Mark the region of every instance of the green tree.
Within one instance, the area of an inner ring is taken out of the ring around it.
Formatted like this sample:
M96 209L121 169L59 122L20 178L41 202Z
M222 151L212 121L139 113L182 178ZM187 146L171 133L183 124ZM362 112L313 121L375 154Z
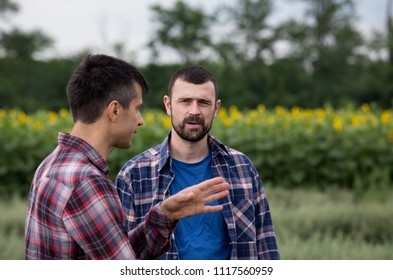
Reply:
M19 6L15 3L9 0L0 0L0 19L5 18L9 12L16 12L19 10Z
M32 59L34 55L40 52L45 50L53 45L53 40L42 32L38 30L36 30L29 32L25 32L17 28L12 28L13 30L7 31L0 29L0 55L2 56L18 58L23 59ZM0 0L0 20L6 20L8 15L9 14L19 12L19 5L11 0Z
M25 32L16 28L11 31L2 33L0 39L0 46L2 47L3 51L7 57L11 57L23 59L32 59L34 55L40 52L45 50L53 45L53 40L49 37L40 31Z
M367 70L362 78L364 85L363 91L360 97L360 102L369 103L373 102L378 104L381 108L391 108L393 104L393 1L388 0L386 10L386 26L384 31L374 31L370 39L367 43L368 52L371 58L366 63Z
M387 30L387 44L388 48L389 62L392 67L393 67L393 2L390 0L388 0L387 5L387 18L386 22Z
M354 4L352 0L296 0L305 4L305 16L303 21L298 21L290 20L282 24L281 28L283 36L290 46L290 53L292 58L297 58L303 61L304 68L308 71L312 79L309 90L309 104L314 107L318 107L323 106L326 102L336 105L344 105L350 100L354 100L363 86L359 81L364 71L364 63L365 57L358 51L364 44L361 34L355 28L356 13Z
M159 5L159 4L151 6L154 15L153 22L157 25L152 39L149 43L149 46L153 53L153 57L157 58L165 56L165 50L170 50L175 52L180 57L181 63L187 63L201 59L203 56L203 51L209 46L211 42L209 30L209 26L212 22L214 18L208 15L200 8L193 8L184 1L178 0L173 7L166 9Z
M0 0L0 21L7 21L8 14L11 13L16 13L19 9L19 8L17 4L9 0ZM0 40L2 39L3 33L3 27L4 26L0 25ZM0 57L4 52L2 49L1 44L0 47Z
M269 17L272 16L274 8L272 0L238 0L233 5L221 6L220 21L226 24L227 28L226 33L216 40L215 49L220 62L224 64L222 68L220 78L223 83L223 93L224 99L231 104L235 104L240 107L251 107L259 103L263 103L268 104L272 99L268 97L275 93L272 88L275 84L273 75L271 65L275 60L275 49L279 34L278 29L268 23Z
M25 60L5 57L0 59L0 108L6 109L17 108L22 110L28 113L32 113L40 109L52 110L56 111L62 108L68 108L67 104L66 87L68 80L76 66L80 63L80 59L76 60L72 59L53 59L44 61L34 60Z
M273 4L271 0L238 0L234 6L228 6L224 9L226 22L233 22L234 28L230 33L222 47L235 45L238 52L241 51L241 55L243 62L256 61L264 62L267 58L271 60L274 55L274 44L277 39L275 29L267 23L268 18L272 15L273 9ZM223 55L227 52L228 48L223 48ZM221 49L217 50L221 53ZM235 49L231 47L233 51Z

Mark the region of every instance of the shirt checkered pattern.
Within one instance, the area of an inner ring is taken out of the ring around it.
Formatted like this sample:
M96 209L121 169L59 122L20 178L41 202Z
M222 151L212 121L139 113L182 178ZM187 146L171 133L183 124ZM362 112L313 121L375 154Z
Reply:
M167 220L158 204L146 217L146 221L127 233L124 223L125 219L118 196L112 182L108 178L109 169L107 163L96 150L87 143L80 139L64 133L59 133L58 146L41 164L37 170L30 189L28 210L25 227L25 259L120 259L155 258L167 250L169 246L169 237L175 225Z
M227 226L232 248L231 259L238 260L267 259L280 259L280 257L268 202L260 177L255 167L248 157L241 153L224 145L210 134L208 139L212 155L212 165L213 177L222 176L230 185L230 195L219 202L224 205L223 214ZM144 152L127 162L120 171L116 179L115 184L126 215L126 226L130 229L143 222L148 211L158 203L170 195L169 189L174 176L171 166L171 158L169 153L168 144L171 135L170 133L162 143ZM170 251L159 258L172 260L179 258L174 240L174 235L172 234Z

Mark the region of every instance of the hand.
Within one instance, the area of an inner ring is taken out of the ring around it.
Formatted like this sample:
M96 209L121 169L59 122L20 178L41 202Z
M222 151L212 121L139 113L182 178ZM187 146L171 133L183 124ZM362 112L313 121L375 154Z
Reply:
M217 177L205 181L199 184L189 187L166 199L160 205L163 212L169 220L178 220L178 219L203 213L216 212L223 210L223 205L210 206L204 205L206 204L224 197L230 193L228 192L229 184L221 177Z

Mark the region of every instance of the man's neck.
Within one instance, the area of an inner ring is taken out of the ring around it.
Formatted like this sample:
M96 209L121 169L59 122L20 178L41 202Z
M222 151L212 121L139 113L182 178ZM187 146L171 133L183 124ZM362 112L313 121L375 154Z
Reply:
M171 140L170 138L169 147L171 156L177 160L184 162L191 163L199 162L206 157L209 151L207 135L202 139L200 141L196 142L187 141L179 137L179 135L174 131L172 131Z
M94 124L87 124L79 122L76 122L74 125L70 134L83 140L89 144L106 160L110 153L112 149L111 145L106 141L107 138L103 132L96 123Z

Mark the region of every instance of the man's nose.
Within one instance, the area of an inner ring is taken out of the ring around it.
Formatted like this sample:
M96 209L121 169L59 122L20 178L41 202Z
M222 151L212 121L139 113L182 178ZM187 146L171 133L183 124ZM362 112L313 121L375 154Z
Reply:
M198 102L196 100L192 102L189 108L189 114L192 115L198 115L200 114L200 110Z
M142 126L144 124L144 120L140 112L138 115L138 121L137 119L138 123L138 126Z

